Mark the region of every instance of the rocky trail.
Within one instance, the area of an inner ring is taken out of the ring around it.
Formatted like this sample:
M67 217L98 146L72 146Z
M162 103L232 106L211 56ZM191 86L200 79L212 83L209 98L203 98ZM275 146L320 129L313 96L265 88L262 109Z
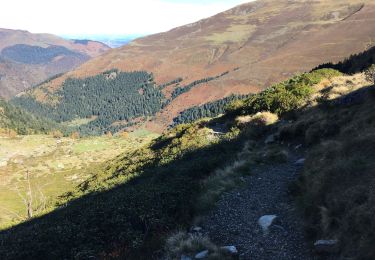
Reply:
M287 163L268 165L262 165L250 170L252 174L244 179L246 183L243 187L224 194L217 204L216 208L203 218L200 224L203 234L208 236L212 241L218 245L225 246L235 246L239 254L239 259L255 259L260 260L265 259L269 260L273 259L277 260L284 259L314 259L305 240L303 232L303 224L301 218L296 210L294 203L288 192L288 187L297 177L303 165L302 155L290 154L289 158Z

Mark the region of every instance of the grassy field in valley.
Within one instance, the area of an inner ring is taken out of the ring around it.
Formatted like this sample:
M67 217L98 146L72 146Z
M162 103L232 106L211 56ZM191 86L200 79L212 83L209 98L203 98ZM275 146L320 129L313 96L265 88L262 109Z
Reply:
M47 208L55 198L73 188L90 177L96 168L106 161L126 152L130 152L156 137L154 134L140 130L131 134L126 138L118 136L110 137L105 136L84 138L79 139L65 138L58 139L47 135L35 135L19 136L15 138L0 138L0 228L5 227L24 220L27 216L26 202L33 198L32 207L35 215ZM29 172L29 183L27 176Z

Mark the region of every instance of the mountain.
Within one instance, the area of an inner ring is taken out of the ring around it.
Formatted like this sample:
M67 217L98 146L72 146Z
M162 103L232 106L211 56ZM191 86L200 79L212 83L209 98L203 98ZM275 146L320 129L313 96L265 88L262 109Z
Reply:
M33 34L26 31L4 29L0 29L0 96L9 98L30 87L54 75L66 72L99 55L110 49L107 45L96 41L72 40L68 40L49 34Z
M124 71L142 70L153 74L157 86L182 78L177 83L169 85L162 90L168 99L176 88L188 86L198 80L214 77L216 79L196 84L167 104L146 126L151 129L162 131L182 112L188 108L223 98L234 93L239 94L253 93L299 72L309 71L316 66L328 61L338 61L353 53L361 51L371 44L375 36L374 26L375 4L369 0L348 0L340 1L330 0L318 1L296 0L260 0L238 6L209 18L165 32L137 39L125 46L112 50L101 56L87 62L75 70L39 88L52 93L61 87L66 78L83 78L96 75L114 68Z

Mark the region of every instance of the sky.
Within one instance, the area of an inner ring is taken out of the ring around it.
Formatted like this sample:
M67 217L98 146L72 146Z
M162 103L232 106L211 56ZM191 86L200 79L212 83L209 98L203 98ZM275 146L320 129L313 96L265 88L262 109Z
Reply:
M164 31L208 17L231 8L239 4L248 2L252 0L2 0L0 16L0 28L28 30L33 33L50 33L60 35L128 35L134 34L141 35L155 33Z

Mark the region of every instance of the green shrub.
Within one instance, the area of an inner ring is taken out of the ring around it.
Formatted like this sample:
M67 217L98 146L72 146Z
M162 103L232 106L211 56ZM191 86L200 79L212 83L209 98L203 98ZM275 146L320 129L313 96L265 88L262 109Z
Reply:
M304 105L307 100L313 92L312 86L321 82L321 80L342 75L342 73L332 69L324 69L298 75L286 81L274 85L258 94L251 96L247 99L241 102L237 101L228 107L228 112L233 113L249 115L264 111L269 111L281 115L285 113L299 108Z

